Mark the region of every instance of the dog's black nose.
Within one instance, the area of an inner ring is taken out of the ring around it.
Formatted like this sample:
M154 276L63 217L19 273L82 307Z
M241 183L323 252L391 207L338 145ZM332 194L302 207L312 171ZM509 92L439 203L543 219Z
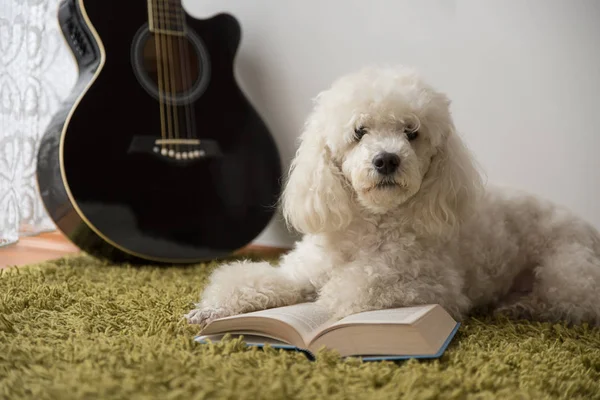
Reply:
M400 158L396 155L392 153L383 152L374 157L372 161L375 168L380 174L387 175L394 173L398 168L400 164Z

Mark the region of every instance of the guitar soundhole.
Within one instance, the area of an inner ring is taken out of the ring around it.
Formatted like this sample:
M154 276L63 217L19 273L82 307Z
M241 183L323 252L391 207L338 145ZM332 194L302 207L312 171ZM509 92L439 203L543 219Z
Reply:
M174 93L179 94L190 91L198 80L200 67L195 49L190 41L185 37L150 34L143 47L143 65L146 73L154 84L158 87L162 87L164 93Z
M149 31L147 25L138 31L132 45L132 62L134 71L138 81L148 93L158 100L178 104L189 103L197 99L204 91L208 83L210 72L210 64L208 60L208 55L200 38L191 31L185 36L163 34L157 35Z

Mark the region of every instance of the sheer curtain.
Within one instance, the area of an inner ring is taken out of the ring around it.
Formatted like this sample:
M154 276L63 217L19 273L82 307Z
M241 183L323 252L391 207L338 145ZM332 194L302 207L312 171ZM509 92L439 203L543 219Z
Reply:
M52 115L69 92L75 82L77 68L58 29L57 14L58 0L0 0L0 195L0 246L16 242L19 237L55 229L52 221L48 218L38 193L35 173L37 152L40 139Z

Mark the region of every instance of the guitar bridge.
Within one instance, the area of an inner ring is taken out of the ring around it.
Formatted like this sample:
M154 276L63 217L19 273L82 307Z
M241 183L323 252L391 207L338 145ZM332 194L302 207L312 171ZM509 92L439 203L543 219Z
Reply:
M216 141L209 139L156 139L150 136L143 136L139 135L133 137L127 153L142 153L155 156L169 161L184 162L191 162L203 159L221 157L222 155L220 147Z

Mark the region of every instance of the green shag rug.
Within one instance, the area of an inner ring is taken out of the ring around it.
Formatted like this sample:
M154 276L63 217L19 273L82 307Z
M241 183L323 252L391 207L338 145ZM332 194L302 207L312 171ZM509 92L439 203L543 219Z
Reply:
M528 398L600 399L600 331L596 329L524 322L516 323L501 319L470 320L463 325L444 356L440 360L424 361L362 363L355 359L341 360L332 352L321 352L318 361L308 361L302 353L247 348L238 340L203 346L192 341L197 329L182 318L196 300L214 264L172 268L117 266L106 264L86 256L77 256L43 264L0 271L0 399L221 399L359 399L407 398L412 399L453 398L457 399Z

